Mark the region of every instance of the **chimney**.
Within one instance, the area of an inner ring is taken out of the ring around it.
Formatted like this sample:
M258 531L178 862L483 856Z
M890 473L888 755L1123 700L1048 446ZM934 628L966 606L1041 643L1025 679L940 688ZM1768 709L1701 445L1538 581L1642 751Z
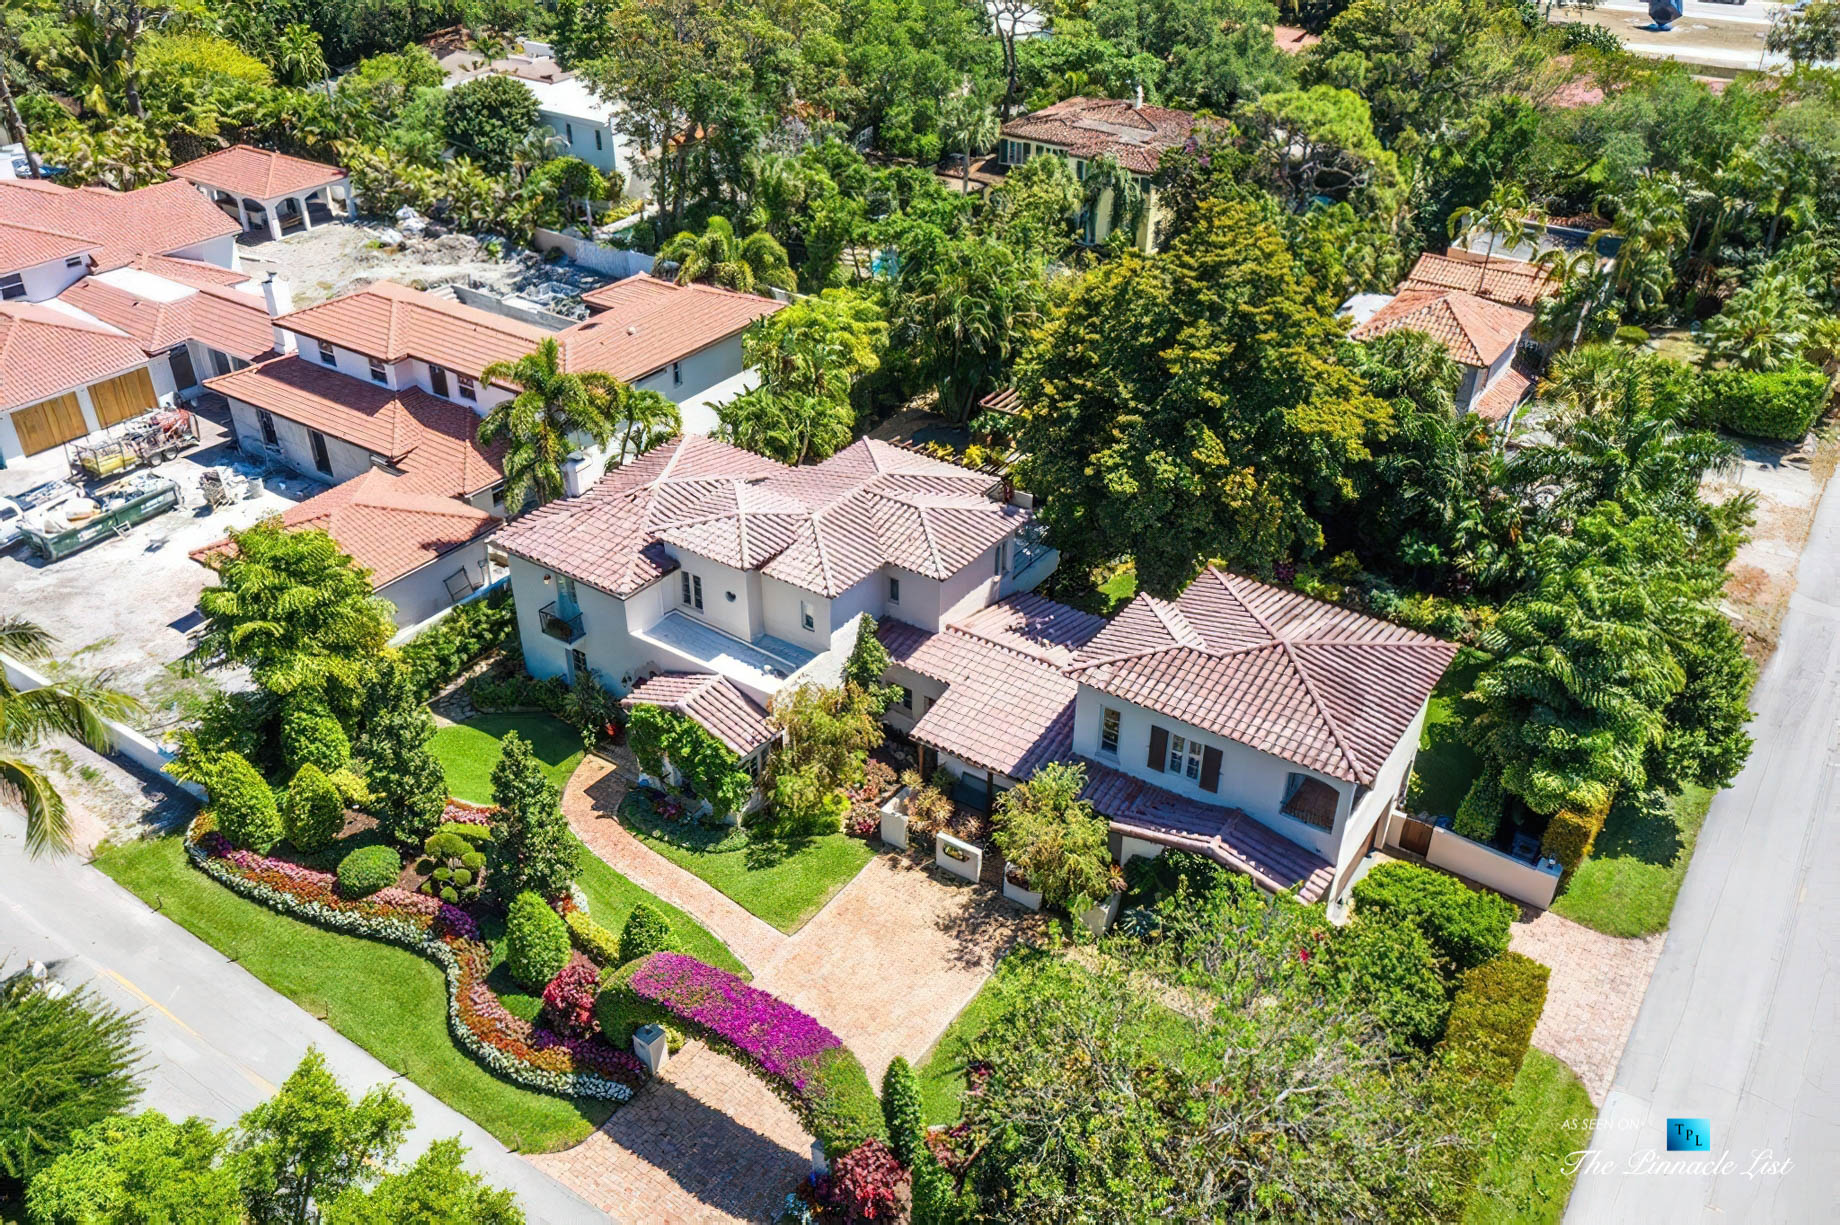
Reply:
M260 284L268 315L273 320L291 312L293 308L291 289L287 282L278 278L275 270L270 270ZM285 354L295 350L295 341L292 333L276 325L272 330L274 334L274 346L277 352Z

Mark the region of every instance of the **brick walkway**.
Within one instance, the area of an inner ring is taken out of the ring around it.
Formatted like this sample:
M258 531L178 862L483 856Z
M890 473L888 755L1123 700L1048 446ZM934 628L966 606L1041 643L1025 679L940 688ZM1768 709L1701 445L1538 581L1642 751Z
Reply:
M861 1060L875 1084L897 1053L917 1063L987 979L1001 953L1040 921L1002 900L996 889L969 885L895 851L877 856L799 931L787 937L701 880L657 854L624 829L613 816L638 770L623 746L609 760L588 756L568 783L562 806L578 836L617 871L702 921L749 967L756 984L810 1013L832 1029ZM662 1083L649 1084L587 1141L564 1153L532 1159L564 1183L623 1222L765 1220L809 1169L809 1140L790 1111L755 1078L725 1058L692 1044L667 1066Z
M1663 934L1632 940L1602 934L1548 911L1529 922L1513 924L1510 949L1549 966L1552 970L1546 1004L1533 1036L1534 1045L1565 1062L1582 1080L1595 1104L1601 1107L1608 1092L1665 939Z
M787 1193L810 1171L810 1138L791 1111L761 1081L724 1056L691 1041L667 1063L660 1078L649 1083L586 1141L564 1152L534 1156L529 1160L625 1225L769 1221Z

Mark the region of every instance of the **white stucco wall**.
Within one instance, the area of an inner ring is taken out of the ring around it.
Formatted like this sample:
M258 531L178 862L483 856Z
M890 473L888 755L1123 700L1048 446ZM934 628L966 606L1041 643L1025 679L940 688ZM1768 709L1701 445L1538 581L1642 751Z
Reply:
M673 548L671 552L679 560L680 572L666 580L671 584L669 597L677 611L707 623L736 638L751 642L762 634L763 612L760 591L762 576L756 571L741 571L684 549ZM702 580L703 605L701 609L683 601L683 575Z
M763 613L762 625L765 633L815 652L827 649L832 628L848 617L837 617L832 608L833 601L765 575L759 578ZM813 628L808 630L803 626L800 610L800 601L809 606L813 617Z
M675 403L691 400L710 388L739 374L743 370L741 336L739 332L681 358L676 364L679 378L674 379L672 365L668 363L657 371L649 372L632 381L632 385L640 389L657 391Z
M175 257L199 261L230 269L240 269L235 234L219 236L199 243L165 252Z
M70 266L62 259L48 261L19 271L25 291L24 301L41 302L57 297L65 289L88 274L88 256L78 256L76 266Z
M297 471L313 479L336 484L362 474L374 465L371 452L329 435L324 436L332 470L328 475L314 464L309 427L272 413L280 451L266 447L255 407L243 401L230 399L231 416L240 448L250 454L275 457Z
M394 622L399 627L414 625L450 607L452 603L445 580L462 567L468 570L475 584L482 586L489 582L485 540L478 540L444 554L428 564L379 588L376 594L395 605Z
M553 572L515 555L509 559L509 571L518 616L519 634L528 671L535 677L568 676L568 651L581 649L607 688L624 694L634 682L657 668L652 648L632 637L631 631L656 622L663 591L676 575L670 575L623 600L577 582L575 599L582 616L583 638L570 645L541 633L538 611L559 598ZM552 582L545 584L544 575L551 575Z

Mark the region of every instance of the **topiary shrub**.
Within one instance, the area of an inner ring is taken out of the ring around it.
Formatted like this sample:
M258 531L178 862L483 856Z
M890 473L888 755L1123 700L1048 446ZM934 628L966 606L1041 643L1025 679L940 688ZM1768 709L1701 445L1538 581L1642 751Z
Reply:
M919 1154L925 1149L925 1131L918 1080L905 1057L896 1056L885 1071L882 1083L881 1106L892 1149L903 1165L913 1167Z
M363 810L369 805L371 798L369 789L362 775L353 767L349 765L327 774L328 779L338 791L343 807Z
M301 766L286 790L280 808L282 827L288 842L299 851L309 853L323 849L339 836L344 824L344 811L338 790L322 770L310 762Z
M1482 843L1490 843L1497 834L1503 813L1503 792L1498 771L1488 770L1477 776L1460 803L1454 816L1453 829L1455 833Z
M1550 972L1547 966L1510 951L1467 972L1452 1003L1444 1040L1439 1049L1449 1066L1465 1074L1486 1079L1506 1088L1515 1080L1545 1002Z
M620 937L596 922L586 911L576 909L568 912L563 918L573 944L597 964L605 968L616 967L624 963L620 953Z
M401 874L402 866L400 855L388 845L375 844L356 849L343 858L336 869L340 894L349 899L365 897L395 884Z
M1609 809L1607 805L1601 809L1586 811L1564 810L1552 816L1542 838L1541 853L1558 861L1568 877L1573 870L1588 857L1594 846L1595 839L1602 828Z
M273 791L245 758L235 752L218 755L210 765L207 785L218 830L235 846L265 854L283 837L283 830Z
M1358 917L1374 919L1394 919L1418 926L1451 974L1464 972L1502 953L1507 949L1510 925L1519 912L1516 904L1498 895L1471 889L1453 876L1413 864L1392 862L1377 866L1352 888Z
M646 903L639 903L629 914L621 933L618 952L618 964L624 964L669 948L671 943L669 925L657 911Z
M594 1017L604 1040L619 1049L629 1049L634 1031L642 1025L662 1022L667 1014L656 1004L640 998L631 989L627 982L629 966L603 974L599 993L594 1003Z
M538 895L529 891L516 895L508 909L506 933L506 964L513 979L527 988L542 989L569 961L571 948L567 929L562 918Z
M288 768L296 770L309 763L327 774L349 765L352 753L351 743L339 720L324 705L312 702L293 702L286 707L281 715L279 731L283 758Z
M422 893L436 893L444 885L451 885L460 899L469 900L479 892L486 860L484 853L476 849L477 843L448 827L444 827L425 840L423 853L434 865L430 880L422 885Z

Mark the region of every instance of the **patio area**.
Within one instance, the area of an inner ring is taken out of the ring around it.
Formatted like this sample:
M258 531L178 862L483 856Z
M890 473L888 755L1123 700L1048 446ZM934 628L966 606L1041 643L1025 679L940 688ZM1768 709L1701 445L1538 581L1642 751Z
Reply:
M683 667L696 671L712 671L734 682L751 694L773 694L787 678L816 657L814 653L775 637L764 635L750 643L734 637L674 610L646 629L632 636L666 653L666 657L680 660Z

